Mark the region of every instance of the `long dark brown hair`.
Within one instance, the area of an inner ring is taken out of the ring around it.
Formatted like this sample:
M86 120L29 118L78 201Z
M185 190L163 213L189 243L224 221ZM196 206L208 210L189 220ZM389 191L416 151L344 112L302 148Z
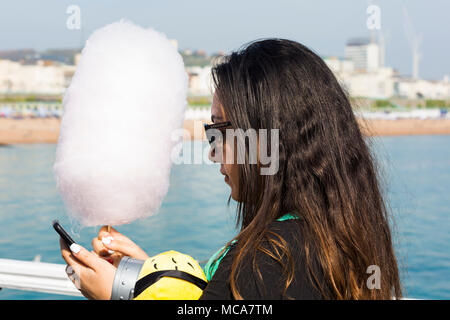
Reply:
M239 199L236 218L241 232L235 237L237 250L233 260L230 277L231 288L234 298L242 298L236 280L239 275L240 266L245 259L255 262L255 255L260 250L282 264L285 278L285 292L294 279L295 267L289 245L281 236L269 231L270 224L288 212L298 215L298 230L303 240L302 245L311 282L325 299L388 299L402 296L397 263L393 248L388 211L384 202L375 160L361 133L347 96L330 70L322 59L308 48L296 42L283 39L267 39L253 42L227 56L224 60L213 67L212 74L216 94L223 107L226 116L234 128L246 129L279 129L279 168L277 174L261 176L260 166L247 163L239 165ZM381 273L381 289L369 289L366 283L369 276L366 269L372 265L378 266ZM270 249L261 245L266 239L271 245ZM260 274L258 266L254 266L255 270Z

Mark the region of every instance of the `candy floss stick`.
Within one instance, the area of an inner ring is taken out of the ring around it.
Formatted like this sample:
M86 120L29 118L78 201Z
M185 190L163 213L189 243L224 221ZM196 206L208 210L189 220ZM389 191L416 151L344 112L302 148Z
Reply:
M155 214L168 190L171 165L171 153L181 138L173 139L171 133L182 128L187 94L187 76L181 56L165 35L152 29L145 29L122 20L95 31L87 41L74 76L63 98L64 111L56 153L54 172L57 186L70 216L86 226L107 225L110 232L110 225L119 225Z

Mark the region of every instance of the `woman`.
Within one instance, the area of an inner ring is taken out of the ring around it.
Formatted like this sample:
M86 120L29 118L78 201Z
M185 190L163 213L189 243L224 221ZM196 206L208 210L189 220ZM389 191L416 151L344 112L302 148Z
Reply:
M332 73L321 58L300 43L282 39L270 39L254 42L238 52L234 52L212 70L215 92L211 113L212 120L223 133L227 129L257 130L265 129L272 135L273 129L277 130L278 138L277 150L271 146L266 146L271 153L277 151L277 171L273 174L260 174L265 166L259 157L256 163L236 161L236 139L224 139L220 145L216 143L209 154L212 160L221 162L220 170L231 189L231 197L238 202L237 224L241 231L206 265L210 280L203 294L202 299L390 299L402 296L397 264L392 243L388 214L379 185L374 161L360 131L348 99ZM81 273L81 284L86 283L86 295L95 298L109 298L114 269L112 265L81 248L74 256L65 248L62 256ZM123 254L143 259L148 256L129 239L114 230L108 235L103 227L98 238L93 240L94 252L116 264ZM76 264L87 257L94 267L84 270ZM250 160L251 141L246 140L245 160ZM379 270L374 283L367 281L374 267ZM259 135L256 143L259 151L263 146ZM98 275L100 269L105 275Z

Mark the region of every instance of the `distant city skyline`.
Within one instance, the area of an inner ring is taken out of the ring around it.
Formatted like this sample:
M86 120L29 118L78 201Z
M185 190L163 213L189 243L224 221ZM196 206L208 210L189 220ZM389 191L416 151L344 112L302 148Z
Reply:
M62 0L54 1L50 0L32 1L17 0L0 4L0 50L9 50L31 48L40 51L48 49L83 47L85 41L94 30L122 18L128 19L142 26L151 27L178 41L179 49L204 50L209 54L221 51L227 53L240 47L250 41L262 38L275 37L286 38L301 42L322 56L345 56L345 45L350 38L370 37L371 33L366 24L369 15L366 11L368 6L373 4L380 8L381 28L386 44L385 65L395 68L402 74L411 76L413 63L411 41L408 37L405 15L405 9L410 20L409 33L413 32L421 40L420 47L419 74L421 78L441 80L445 75L450 75L449 43L450 23L447 16L450 11L450 1L439 0L427 2L418 0L380 1L351 0L347 1L328 1L322 0L311 2L281 0L277 1L244 1L230 0L226 2L196 1L174 1L154 2L144 1L92 0L72 1ZM81 29L69 30L66 25L69 14L65 12L70 5L78 5L81 11Z

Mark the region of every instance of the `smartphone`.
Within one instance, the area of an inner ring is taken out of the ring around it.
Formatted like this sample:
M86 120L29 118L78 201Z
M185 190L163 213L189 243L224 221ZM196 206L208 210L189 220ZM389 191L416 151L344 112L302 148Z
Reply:
M53 227L60 236L64 241L69 248L75 242L60 224L58 220L53 220L52 223Z

